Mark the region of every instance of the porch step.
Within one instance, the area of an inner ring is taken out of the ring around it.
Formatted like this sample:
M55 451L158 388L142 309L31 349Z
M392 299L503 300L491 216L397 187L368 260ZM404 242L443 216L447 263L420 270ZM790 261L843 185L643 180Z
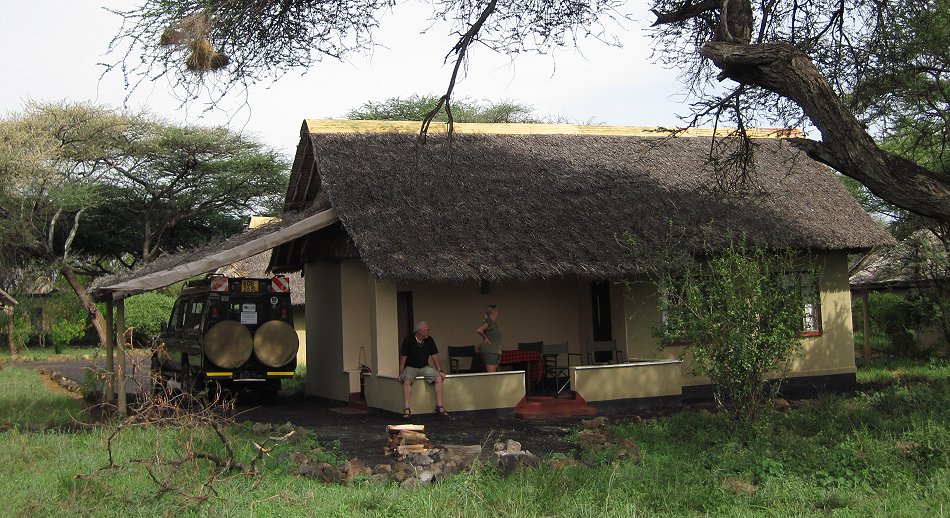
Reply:
M596 414L598 410L589 406L583 398L576 395L572 398L538 397L534 396L526 397L514 408L515 417L523 419L540 419L558 417L585 416Z
M350 393L349 398L349 406L354 409L364 411L368 411L368 406L365 400L361 397L361 393L356 392L354 393Z

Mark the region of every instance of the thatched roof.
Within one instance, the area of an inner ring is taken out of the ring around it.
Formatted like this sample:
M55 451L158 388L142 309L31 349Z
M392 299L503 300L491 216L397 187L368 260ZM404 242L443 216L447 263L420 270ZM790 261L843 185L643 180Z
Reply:
M672 229L692 229L710 246L740 236L765 244L811 250L860 250L890 242L890 236L865 214L829 169L813 161L781 139L761 139L756 149L756 178L761 191L749 196L728 196L713 190L713 168L708 162L711 137L664 138L640 129L546 125L471 125L458 125L449 154L444 133L430 134L426 145L417 144L418 123L305 121L284 207L333 206L342 223L276 248L272 264L276 271L293 271L309 260L359 256L375 276L385 279L446 281L556 278L619 278L642 271L636 257L625 244L626 235L643 242L661 243Z
M924 288L933 286L936 280L947 280L950 276L950 265L945 254L941 255L942 244L937 236L928 230L920 230L894 246L874 250L863 256L851 266L850 286L854 290L875 290L919 287ZM932 250L929 254L924 250Z
M2 289L0 289L0 307L12 307L17 305L18 303L15 299Z

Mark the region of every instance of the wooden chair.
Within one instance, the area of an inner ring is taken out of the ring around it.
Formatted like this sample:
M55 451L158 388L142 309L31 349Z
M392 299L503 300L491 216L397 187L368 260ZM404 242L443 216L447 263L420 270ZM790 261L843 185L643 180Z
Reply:
M549 379L553 380L555 391L555 397L565 390L570 384L569 370L572 365L571 359L576 356L578 365L582 364L581 353L569 352L568 342L551 344L544 344L542 352L545 368L545 379ZM563 354L567 362L564 364L560 363L560 359Z
M480 355L476 350L476 346L471 345L467 346L448 346L449 368L450 374L462 373L479 372L484 371L484 364ZM461 360L469 358L468 369L461 369Z
M616 341L612 340L607 341L592 341L588 342L587 350L588 358L588 365L611 363L618 363L624 361L624 352L617 348ZM597 352L609 352L611 356L607 362L596 362L595 360Z

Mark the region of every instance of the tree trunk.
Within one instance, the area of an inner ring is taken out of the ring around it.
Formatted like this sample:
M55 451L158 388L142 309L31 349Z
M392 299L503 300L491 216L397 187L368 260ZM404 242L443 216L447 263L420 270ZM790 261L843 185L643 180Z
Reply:
M798 104L822 134L822 142L796 138L796 143L810 156L863 183L873 193L886 201L915 213L950 223L950 181L910 161L882 151L854 115L850 112L828 82L805 53L793 45L782 43L748 45L722 42L709 42L700 51L701 55L712 60L722 71L720 79L728 78L740 83L757 86L787 98Z
M105 346L108 332L104 318L94 301L90 297L86 291L85 287L77 279L73 270L67 263L60 259L56 259L56 263L58 268L90 315L94 327L101 346Z

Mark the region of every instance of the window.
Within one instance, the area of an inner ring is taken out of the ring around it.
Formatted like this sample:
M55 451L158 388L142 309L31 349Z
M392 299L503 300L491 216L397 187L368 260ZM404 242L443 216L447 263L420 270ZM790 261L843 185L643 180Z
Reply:
M201 299L193 299L188 302L183 328L186 331L198 331L200 328L202 314L204 307L204 301Z
M820 336L822 332L821 310L820 303L820 293L816 275L808 273L802 273L800 279L800 284L802 291L802 297L804 301L800 336Z

